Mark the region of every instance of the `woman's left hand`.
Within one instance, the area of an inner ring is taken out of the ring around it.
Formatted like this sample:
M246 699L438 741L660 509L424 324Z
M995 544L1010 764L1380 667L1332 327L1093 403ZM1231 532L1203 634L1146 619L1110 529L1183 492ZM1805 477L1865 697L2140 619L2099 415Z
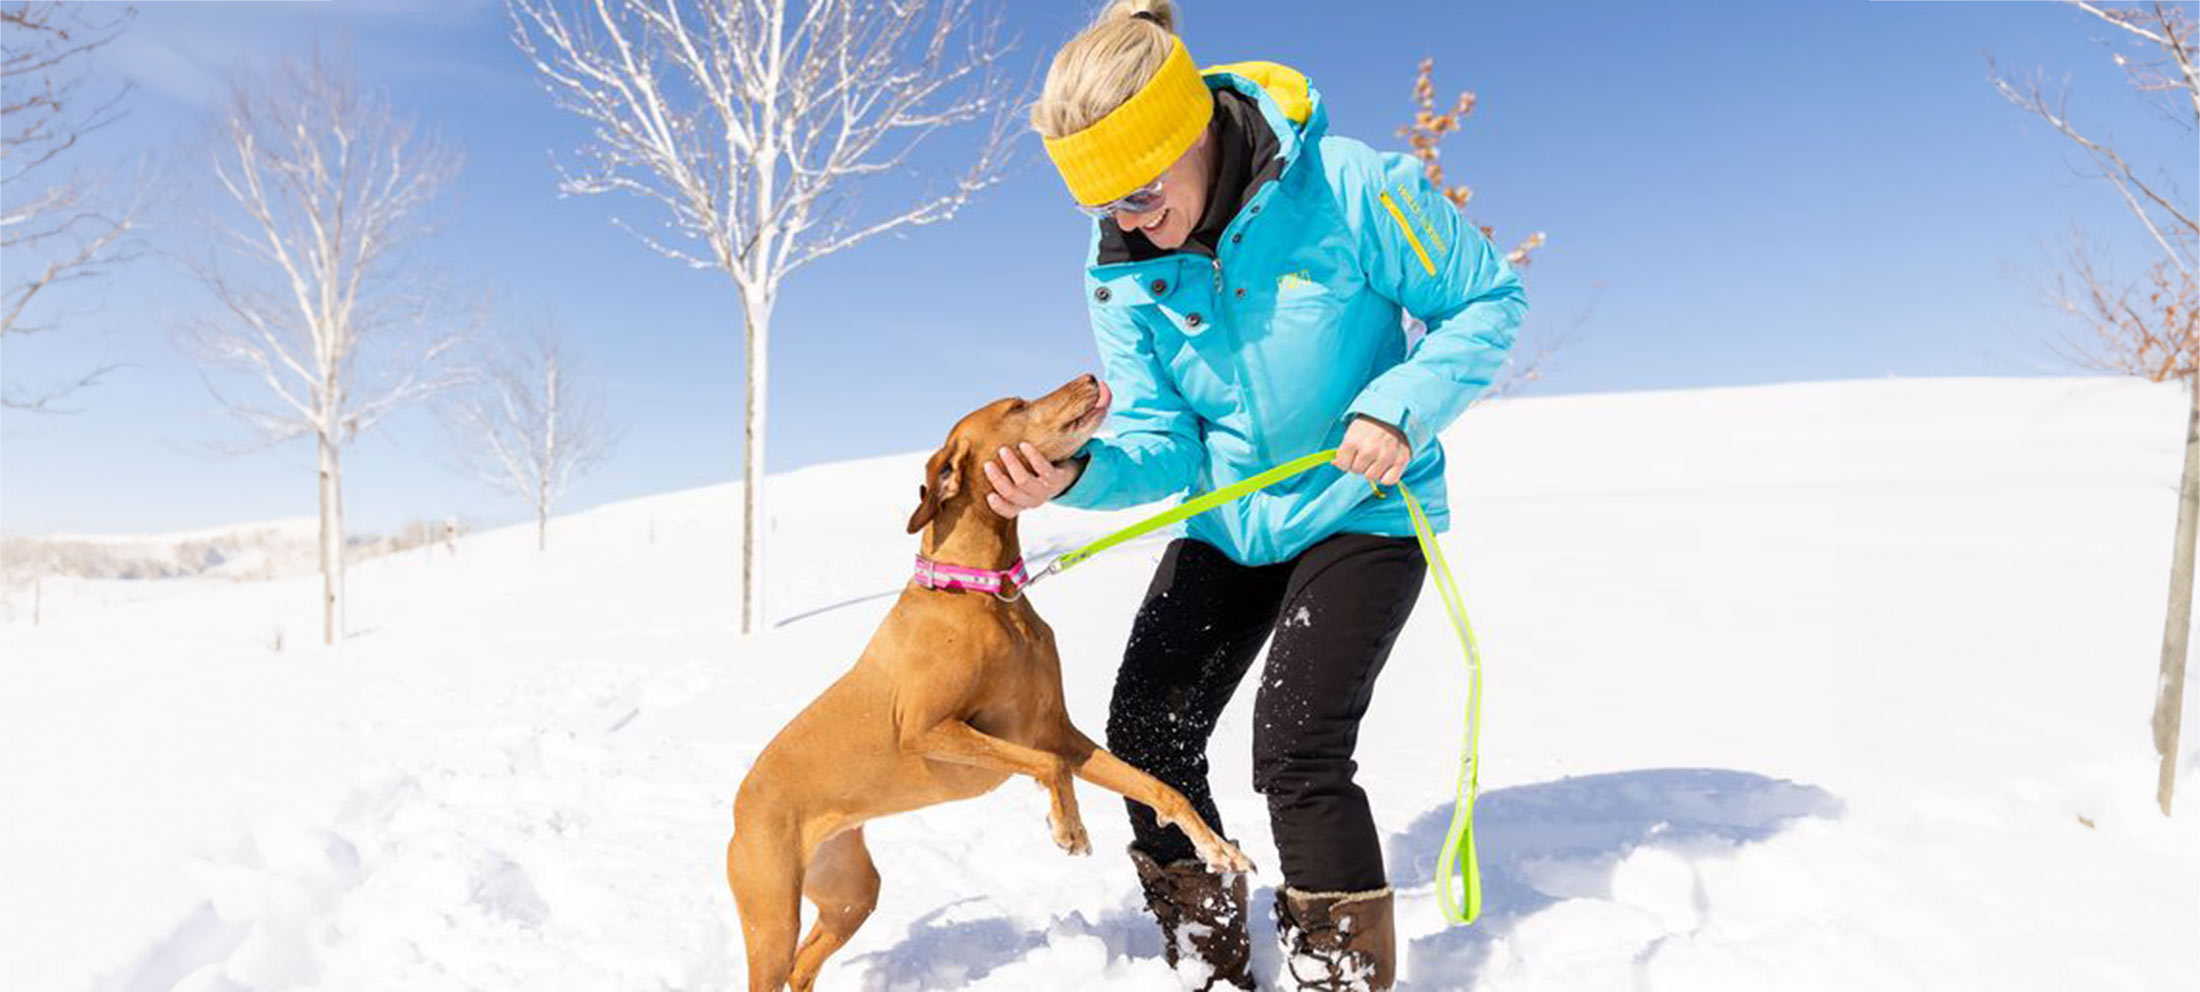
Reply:
M1388 486L1397 484L1411 458L1411 448L1400 429L1365 416L1356 415L1350 423L1333 461L1342 470L1362 475L1373 482Z

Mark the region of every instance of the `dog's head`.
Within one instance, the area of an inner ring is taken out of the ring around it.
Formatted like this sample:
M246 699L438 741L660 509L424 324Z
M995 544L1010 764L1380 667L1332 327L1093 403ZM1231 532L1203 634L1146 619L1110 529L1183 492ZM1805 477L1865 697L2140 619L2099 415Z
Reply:
M1030 442L1045 458L1057 462L1070 457L1094 434L1107 413L1110 397L1106 385L1088 373L1037 399L1003 398L970 413L955 425L944 444L928 460L920 490L920 502L907 523L910 534L922 530L950 503L979 498L989 489L980 467L1005 447L1013 450Z

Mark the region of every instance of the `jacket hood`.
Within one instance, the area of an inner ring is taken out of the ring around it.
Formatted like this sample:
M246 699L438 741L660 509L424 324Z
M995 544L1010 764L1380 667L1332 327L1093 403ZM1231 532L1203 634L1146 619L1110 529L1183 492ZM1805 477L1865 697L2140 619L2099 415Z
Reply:
M1273 62L1243 62L1207 68L1202 73L1217 106L1210 132L1220 141L1216 178L1204 216L1197 221L1184 247L1168 251L1153 246L1141 233L1121 231L1111 216L1096 221L1091 263L1095 266L1150 259L1182 251L1213 256L1218 236L1266 183L1284 174L1307 142L1318 138L1327 125L1319 94L1302 73Z
M1286 159L1295 157L1300 144L1318 139L1327 129L1326 111L1319 93L1303 73L1276 62L1248 61L1211 66L1201 71L1211 89L1229 89L1253 98L1285 147L1281 152Z

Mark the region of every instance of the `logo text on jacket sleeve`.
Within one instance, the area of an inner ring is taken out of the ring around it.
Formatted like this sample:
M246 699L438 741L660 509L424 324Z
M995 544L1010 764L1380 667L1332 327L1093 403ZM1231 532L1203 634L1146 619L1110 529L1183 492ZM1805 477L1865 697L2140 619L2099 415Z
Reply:
M1414 225L1400 208L1399 203L1403 202L1426 237L1426 244L1441 254L1447 246L1416 200L1402 186L1395 189L1398 195L1394 198L1391 191L1382 192L1379 198L1396 223L1427 273L1434 276L1436 269L1422 237L1415 234Z

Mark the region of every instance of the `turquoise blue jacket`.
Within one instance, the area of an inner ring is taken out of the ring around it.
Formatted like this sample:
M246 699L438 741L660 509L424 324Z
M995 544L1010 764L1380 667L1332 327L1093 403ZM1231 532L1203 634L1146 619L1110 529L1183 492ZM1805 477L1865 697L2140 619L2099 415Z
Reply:
M1184 249L1138 260L1102 261L1100 222L1088 260L1087 299L1105 377L1116 399L1104 433L1082 448L1087 467L1058 503L1089 509L1122 508L1228 484L1295 457L1340 444L1351 416L1364 415L1401 428L1414 452L1404 478L1440 530L1448 524L1443 451L1437 437L1491 381L1504 362L1528 304L1516 274L1503 257L1426 178L1419 160L1328 134L1319 95L1297 72L1265 62L1207 69L1209 89L1229 88L1253 98L1276 139L1281 171L1255 187L1208 254ZM1402 498L1376 498L1365 478L1326 466L1189 520L1186 533L1251 566L1288 560L1324 538L1343 532L1404 536L1414 533ZM1400 312L1419 318L1427 332L1409 347Z

